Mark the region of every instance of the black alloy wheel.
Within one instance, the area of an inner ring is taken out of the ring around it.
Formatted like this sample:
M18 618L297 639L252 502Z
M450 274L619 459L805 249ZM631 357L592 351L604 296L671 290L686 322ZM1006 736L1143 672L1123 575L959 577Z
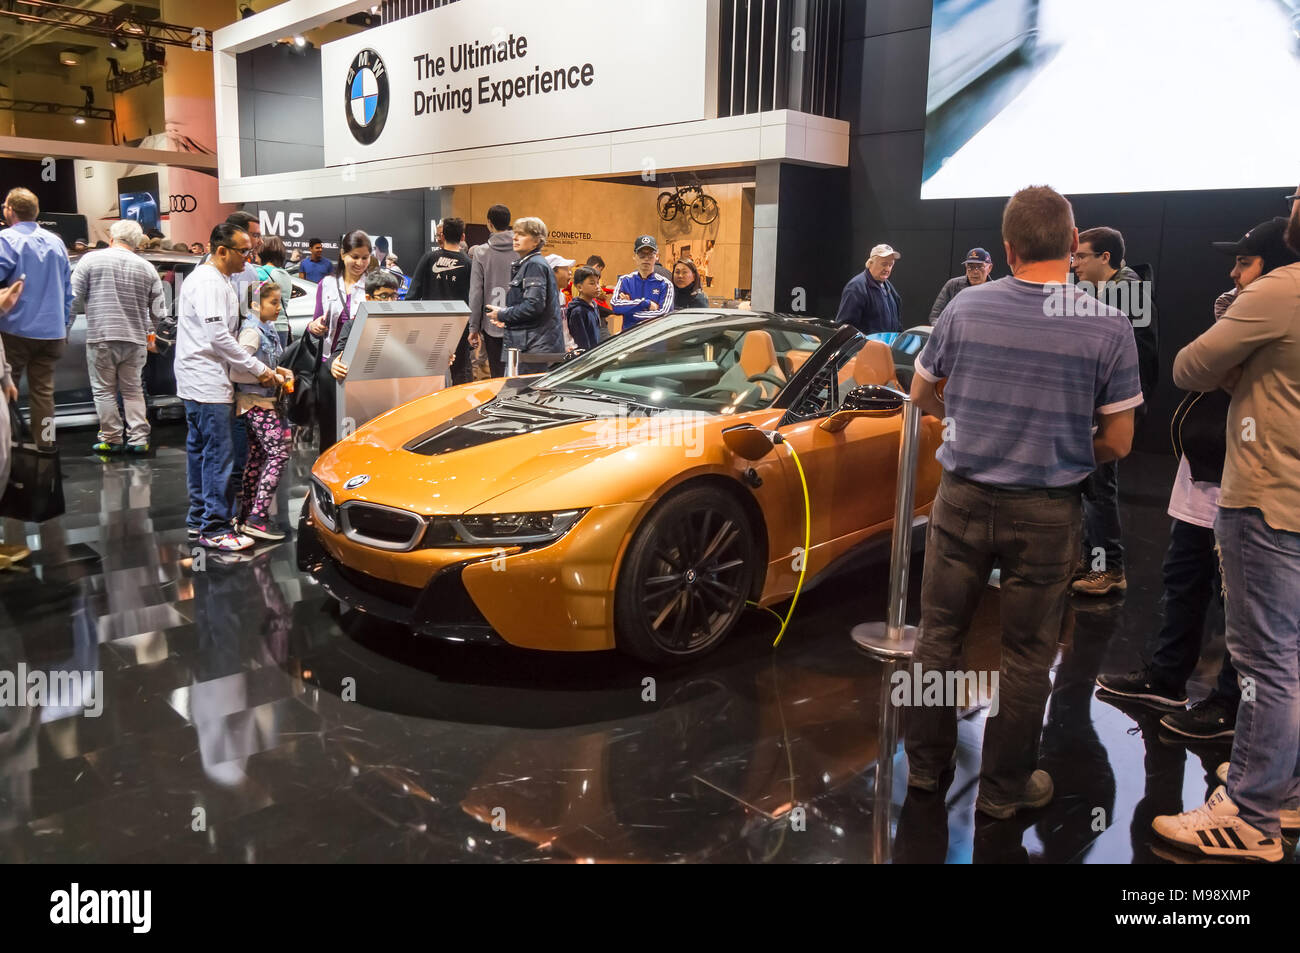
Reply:
M754 532L744 508L726 492L707 487L685 489L664 499L650 514L639 529L624 561L616 591L615 621L618 645L634 656L655 664L697 658L716 647L734 626L749 597L754 578Z

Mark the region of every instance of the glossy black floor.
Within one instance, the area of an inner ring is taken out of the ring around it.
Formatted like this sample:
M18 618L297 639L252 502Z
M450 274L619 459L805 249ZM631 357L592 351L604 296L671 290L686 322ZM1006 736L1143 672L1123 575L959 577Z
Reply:
M0 669L103 671L104 698L99 718L72 708L0 708L0 861L687 861L1166 862L1148 832L1151 816L1200 804L1226 745L1184 746L1161 737L1154 714L1114 707L1093 697L1097 672L1131 666L1155 621L1171 460L1139 456L1124 465L1130 587L1126 599L1077 604L1063 635L1043 744L1043 762L1057 781L1052 805L1013 822L975 821L973 810L983 712L963 719L956 779L946 797L906 797L904 756L893 740L896 709L880 705L889 670L854 650L847 633L853 623L884 617L885 564L878 562L808 592L779 650L772 616L754 611L721 652L685 670L658 674L616 655L556 656L420 642L397 629L339 613L295 570L290 543L233 566L194 566L186 539L183 431L173 427L156 432L156 458L103 463L79 449L91 442L85 430L61 434L69 513L26 534L34 553L19 571L0 572ZM970 668L996 668L996 591L989 590L969 653ZM1205 694L1222 640L1208 647L1193 695ZM295 514L309 460L300 455L291 478Z

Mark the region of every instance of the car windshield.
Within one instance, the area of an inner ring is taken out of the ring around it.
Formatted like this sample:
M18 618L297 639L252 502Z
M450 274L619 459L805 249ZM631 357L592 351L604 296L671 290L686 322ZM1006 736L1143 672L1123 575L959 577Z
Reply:
M712 413L735 413L770 407L797 370L837 331L835 327L804 320L767 315L720 314L696 311L676 314L652 320L614 338L533 383L532 391L604 395L651 408Z
M882 341L890 346L896 364L912 364L929 338L931 329L927 327L917 327L900 332L878 332L867 335L868 339Z

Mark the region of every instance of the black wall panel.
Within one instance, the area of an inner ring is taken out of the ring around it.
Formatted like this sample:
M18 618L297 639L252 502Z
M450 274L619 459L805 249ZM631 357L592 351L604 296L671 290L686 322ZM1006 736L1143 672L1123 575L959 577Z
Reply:
M41 213L76 213L78 208L74 164L72 159L56 159L51 163L36 159L0 158L0 197L11 188L24 187L36 194Z

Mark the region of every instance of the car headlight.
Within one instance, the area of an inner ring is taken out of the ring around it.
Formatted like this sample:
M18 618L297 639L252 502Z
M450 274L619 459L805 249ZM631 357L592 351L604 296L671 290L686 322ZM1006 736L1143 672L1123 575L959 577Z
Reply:
M555 542L565 535L587 511L583 510L567 510L554 512L497 514L430 518L423 543L425 547L473 546L532 546Z
M317 516L325 527L332 532L337 532L339 516L338 509L329 489L317 479L313 477L310 482L313 508Z

